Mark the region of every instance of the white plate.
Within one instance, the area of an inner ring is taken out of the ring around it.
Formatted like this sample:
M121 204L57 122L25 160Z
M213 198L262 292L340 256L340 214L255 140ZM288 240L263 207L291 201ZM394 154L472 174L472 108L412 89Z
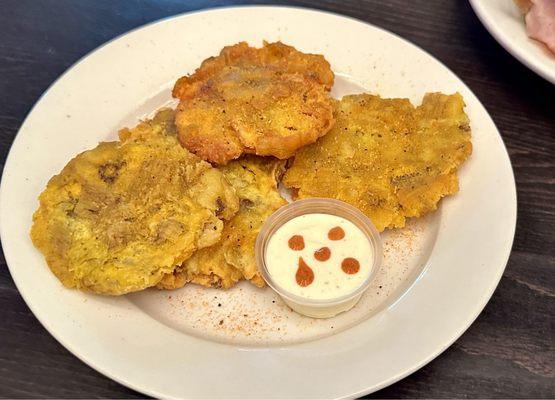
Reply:
M470 0L473 9L483 24L490 33L505 49L526 66L550 82L555 84L555 54L551 53L547 47L542 43L528 37L526 33L526 28L523 15L516 5L514 0Z
M515 227L516 198L513 174L503 142L489 115L471 91L451 71L422 50L392 34L362 22L332 14L304 9L271 7L244 7L212 10L180 16L145 26L104 45L71 68L44 94L21 127L6 162L0 194L1 238L14 281L31 310L55 338L87 364L121 383L149 395L167 398L245 397L256 398L318 398L358 396L389 385L429 362L459 337L483 309L501 277L510 252ZM38 197L50 176L58 172L73 155L115 135L116 128L133 122L168 101L172 82L226 45L245 40L260 46L263 39L283 41L305 51L325 54L338 76L335 95L363 89L386 96L407 97L418 104L426 91L460 92L464 96L473 134L474 153L460 172L460 193L443 201L441 210L403 230L386 233L386 266L381 285L373 288L355 310L331 320L317 321L297 316L280 303L269 289L259 290L245 283L228 292L190 287L171 293L152 290L117 298L101 297L64 289L48 269L40 253L33 247L28 234Z

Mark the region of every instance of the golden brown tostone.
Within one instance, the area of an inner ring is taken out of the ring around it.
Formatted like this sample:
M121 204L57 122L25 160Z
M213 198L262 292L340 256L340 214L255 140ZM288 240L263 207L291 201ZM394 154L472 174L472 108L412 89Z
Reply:
M349 203L363 211L373 222L380 232L386 228L403 227L407 217L418 217L437 208L440 198L458 191L457 169L470 156L472 149L468 116L464 112L464 102L459 94L449 95L430 93L425 96L421 105L415 108L407 99L385 99L368 94L345 96L335 107L336 124L330 132L315 143L300 149L295 156L292 166L285 174L283 183L295 192L298 198L315 197L331 197Z

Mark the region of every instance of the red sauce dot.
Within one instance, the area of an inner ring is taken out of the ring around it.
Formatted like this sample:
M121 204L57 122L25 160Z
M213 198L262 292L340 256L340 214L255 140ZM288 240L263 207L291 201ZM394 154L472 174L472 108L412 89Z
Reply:
M359 272L360 266L359 262L354 258L347 258L342 261L341 267L344 272L348 274L355 274Z
M319 261L326 261L330 258L331 254L331 250L327 247L323 247L315 251L314 256L315 259Z
M314 273L312 269L305 263L302 257L299 257L299 263L298 268L295 277L297 282L299 286L305 287L311 284L314 280Z
M329 239L334 241L343 239L345 237L345 233L343 229L341 227L337 226L333 228L328 232L328 237Z
M288 244L291 249L297 251L303 250L305 246L304 240L303 236L299 235L294 235L289 239Z

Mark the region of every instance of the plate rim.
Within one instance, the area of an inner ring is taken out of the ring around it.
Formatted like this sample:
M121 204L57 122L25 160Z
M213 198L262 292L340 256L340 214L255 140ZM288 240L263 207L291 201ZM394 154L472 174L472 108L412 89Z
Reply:
M483 107L501 142L504 154L507 160L510 171L512 199L510 242L507 247L503 263L503 267L498 269L498 274L490 283L487 293L475 309L475 313L467 318L465 323L460 325L455 334L447 340L432 353L411 367L379 383L345 395L345 397L356 397L372 393L399 381L423 367L441 354L463 335L481 313L491 298L502 277L511 254L515 236L518 204L515 178L510 157L499 130L485 106L463 80L441 61L420 46L395 33L381 27L360 19L334 12L308 7L277 5L238 5L232 6L210 7L176 14L161 18L133 28L114 37L88 52L71 65L51 83L30 108L12 142L5 161L0 182L0 212L5 189L4 180L4 174L13 157L13 148L20 137L19 133L37 107L54 86L76 67L86 60L91 55L127 35L153 25L162 24L170 20L198 14L237 9L263 10L282 9L293 11L307 11L318 14L325 14L369 26L386 34L393 36L404 43L417 49L435 61L457 78L466 89L474 95L479 105ZM12 273L10 257L5 251L6 263L19 293L35 317L47 331L53 337L73 355L90 367L105 376L137 392L160 398L169 398L156 390L149 389L148 385L142 386L112 373L104 366L87 359L75 348L66 341L40 314L35 312L35 308L22 293L20 289L21 282L17 281ZM5 224L0 223L0 238L6 238Z
M555 85L555 70L551 73L549 69L545 67L534 58L527 57L524 50L518 46L512 45L504 30L495 25L491 20L488 12L484 6L482 1L478 0L469 0L471 7L481 23L495 40L499 44L510 54L522 64L542 78Z

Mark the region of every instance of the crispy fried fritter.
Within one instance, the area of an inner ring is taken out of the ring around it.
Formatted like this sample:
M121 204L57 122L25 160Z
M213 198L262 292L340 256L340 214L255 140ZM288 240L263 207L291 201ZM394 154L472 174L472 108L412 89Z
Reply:
M315 143L300 150L296 155L292 166L286 173L283 181L286 186L293 189L299 198L314 197L330 197L345 201L359 208L373 221L380 232L386 228L403 227L407 217L418 217L437 208L438 201L443 197L458 192L457 168L468 158L472 151L469 122L464 110L464 102L459 94L449 95L430 93L425 96L421 105L415 108L407 99L385 99L367 94L346 96L335 105L336 124L330 132Z
M246 279L258 286L263 286L264 282L259 273L256 265L254 249L257 235L264 222L273 212L286 203L277 190L277 178L282 172L284 165L283 161L262 158L255 156L246 156L220 168L226 178L234 188L240 200L240 210L231 220L225 222L221 241L210 247L199 250L183 263L181 268L176 269L174 273L166 276L158 286L167 289L179 288L189 281L206 286L228 288L234 285L239 280Z
M184 147L208 161L223 165L246 152L264 156L271 155L281 159L290 157L299 148L316 140L328 132L333 124L333 107L327 91L333 83L333 73L322 56L304 54L280 43L267 44L261 49L252 48L243 43L223 49L220 56L206 60L194 74L178 79L172 94L181 100L177 112L176 121L180 142Z
M173 136L161 136L145 140L129 140L123 144L116 142L101 143L94 149L81 153L68 163L61 173L53 177L40 197L40 208L34 213L31 235L34 245L42 251L51 269L65 286L103 294L118 295L140 290L157 284L165 274L170 273L196 250L213 244L220 239L223 223L219 218L230 218L238 210L238 199L220 171L180 147ZM160 128L151 122L140 124L136 130L144 132Z

